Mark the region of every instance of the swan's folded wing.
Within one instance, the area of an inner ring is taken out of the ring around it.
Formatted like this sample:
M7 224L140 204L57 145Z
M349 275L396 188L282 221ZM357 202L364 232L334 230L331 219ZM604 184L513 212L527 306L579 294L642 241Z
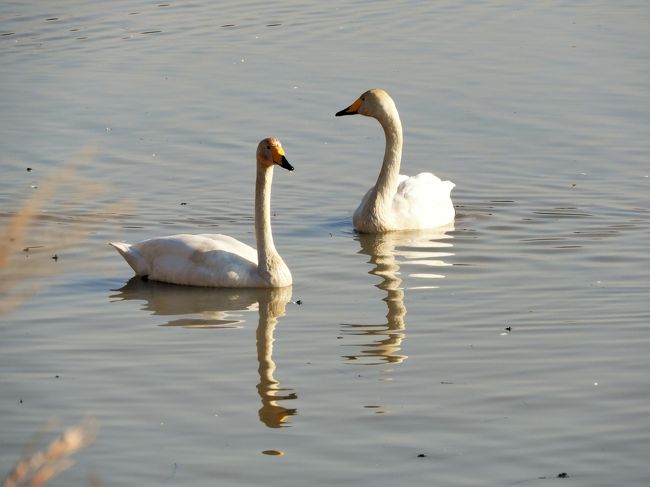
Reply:
M455 211L450 195L455 184L449 181L443 181L431 173L421 173L412 177L400 175L399 183L393 203L393 210L401 222L409 228L433 228L447 224L454 219Z

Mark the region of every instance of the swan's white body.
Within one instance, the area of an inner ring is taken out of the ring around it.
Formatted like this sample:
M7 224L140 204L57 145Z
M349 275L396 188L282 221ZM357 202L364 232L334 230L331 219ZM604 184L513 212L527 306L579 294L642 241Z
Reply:
M391 231L427 229L441 227L454 221L455 211L450 195L455 183L441 180L432 173L421 173L412 177L399 174L402 152L403 139L401 122L394 101L383 89L372 89L365 93L349 107L337 113L336 116L360 114L376 118L384 130L386 139L386 145L382 167L376 183L365 195L353 215L353 225L356 230L363 233L379 233Z
M286 159L278 139L268 138L259 143L257 154L257 174L255 200L255 223L257 250L229 236L218 234L203 234L195 235L183 234L150 239L134 244L115 242L111 243L138 275L154 280L176 284L213 287L238 287L255 288L284 287L292 284L292 274L274 247L270 221L270 199L274 163L293 171L292 167Z

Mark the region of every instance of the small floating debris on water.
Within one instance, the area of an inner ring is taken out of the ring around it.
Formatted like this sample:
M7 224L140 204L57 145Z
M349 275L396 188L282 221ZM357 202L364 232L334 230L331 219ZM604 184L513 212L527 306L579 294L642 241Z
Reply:
M27 172L31 172L33 169L31 167L27 167L26 170Z
M261 452L262 454L272 456L283 456L284 454L284 452L279 450L265 450Z
M562 478L562 479L570 477L568 473L564 472L562 472L558 474L557 475L555 478ZM542 477L538 477L538 479L547 479L550 477L544 476L540 476Z
M181 202L180 205L182 206L186 206L187 204L187 202Z
M302 300L299 299L295 301L295 304L300 305L302 305Z
M30 246L23 248L23 251L27 253L32 249L44 248L42 247L44 246Z
M416 456L419 458L425 458L428 456L424 453L421 453Z
M57 261L58 261L59 258L57 254L55 254L50 258L56 262Z
M267 27L271 27L280 26L283 24L279 23L269 23L271 24L266 24Z

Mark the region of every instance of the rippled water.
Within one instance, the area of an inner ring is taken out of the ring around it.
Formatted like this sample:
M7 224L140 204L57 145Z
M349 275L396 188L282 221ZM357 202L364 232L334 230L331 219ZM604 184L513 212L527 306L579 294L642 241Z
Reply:
M94 477L106 485L541 485L561 483L584 486L647 485L650 427L649 182L650 164L650 7L639 0L618 2L261 2L4 2L0 4L1 112L0 224L5 228L28 198L37 203L28 235L12 257L12 271L3 275L3 305L14 305L0 317L0 467L5 473L49 418L60 420L55 432L88 416L98 424L96 443L76 455L77 463L49 485L90 485ZM185 232L222 232L253 243L252 213L255 145L266 135L278 135L296 172L275 171L272 207L275 242L295 277L291 290L243 291L186 288L131 279L131 270L106 242ZM377 175L384 135L375 121L361 117L334 118L334 114L374 85L387 89L396 100L405 130L404 174L429 170L456 183L453 196L459 214L453 227L433 232L362 236L353 233L349 216Z

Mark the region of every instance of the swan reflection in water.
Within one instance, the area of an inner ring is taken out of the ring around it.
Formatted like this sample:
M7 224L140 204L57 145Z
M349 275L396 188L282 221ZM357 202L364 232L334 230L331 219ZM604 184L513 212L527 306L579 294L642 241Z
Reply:
M278 318L285 315L285 307L291 301L292 287L265 289L246 289L206 288L174 285L153 281L146 281L134 276L124 287L117 289L120 293L110 296L113 301L130 300L141 300L146 302L143 308L154 315L179 318L169 320L160 326L177 326L196 329L241 327L245 321L245 312L258 310L259 318L256 334L258 369L260 381L256 386L263 406L259 410L259 418L269 428L279 428L289 426L286 422L289 416L297 414L297 409L281 406L280 401L297 399L297 395L293 390L281 387L279 382L274 377L276 366L272 358L274 333ZM199 315L197 317L178 317L183 315Z
M388 309L385 323L342 323L342 334L346 336L363 336L366 342L353 344L346 343L343 345L360 348L359 353L343 356L349 361L369 365L401 363L408 357L400 353L402 343L405 337L405 318L407 311L404 301L405 297L400 268L408 266L416 266L417 271L407 274L408 278L421 279L423 283L407 287L407 289L434 289L438 287L431 282L445 277L441 272L443 268L452 264L443 261L445 257L453 255L450 231L454 229L452 224L438 229L404 232L392 232L380 234L357 234L361 248L358 253L370 256L369 263L374 266L368 273L383 279L376 287L386 292L386 296L382 298Z

